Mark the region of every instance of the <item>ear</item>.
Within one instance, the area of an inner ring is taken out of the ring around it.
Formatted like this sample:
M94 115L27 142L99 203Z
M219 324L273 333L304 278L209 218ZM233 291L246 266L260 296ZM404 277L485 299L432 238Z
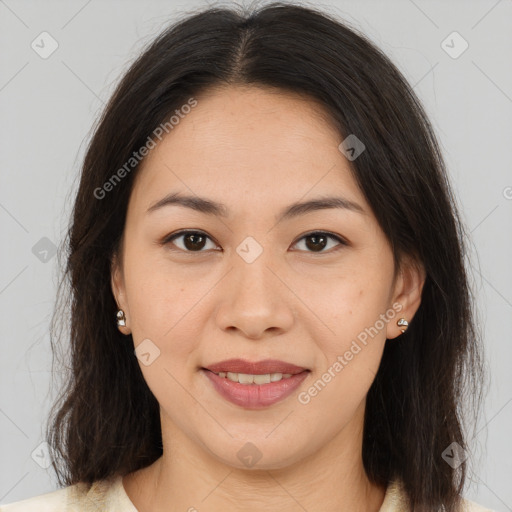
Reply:
M406 256L403 261L401 270L400 270L396 279L391 305L398 303L403 307L393 321L387 323L387 338L392 339L397 337L402 334L401 327L397 325L397 321L401 318L405 318L410 324L418 309L421 303L421 296L426 277L426 273L423 265L419 260L415 259L411 256Z
M114 297L117 304L118 308L123 310L125 315L125 319L126 326L118 326L118 328L123 334L128 335L131 331L129 327L129 319L130 317L128 305L126 298L124 276L121 262L120 262L117 254L114 254L111 261L111 286ZM117 317L113 320L117 322Z

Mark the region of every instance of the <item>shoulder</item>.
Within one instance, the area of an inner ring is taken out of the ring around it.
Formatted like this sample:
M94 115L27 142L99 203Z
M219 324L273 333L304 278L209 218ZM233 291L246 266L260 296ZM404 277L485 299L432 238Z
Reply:
M465 499L464 498L462 502L463 504L463 509L462 507L463 512L495 512L490 509L482 506L469 500Z
M406 496L403 485L399 480L394 480L388 485L383 503L379 511L380 512L402 512L410 510L407 505ZM467 499L461 499L461 508L460 512L495 512L490 509L482 506Z
M19 501L0 505L0 512L61 512L68 511L68 506L69 496L73 491L76 486L67 487Z
M124 491L121 476L115 476L108 479L96 481L92 485L82 482L53 491L16 502L0 505L0 512L96 512L107 509L113 512L137 512Z

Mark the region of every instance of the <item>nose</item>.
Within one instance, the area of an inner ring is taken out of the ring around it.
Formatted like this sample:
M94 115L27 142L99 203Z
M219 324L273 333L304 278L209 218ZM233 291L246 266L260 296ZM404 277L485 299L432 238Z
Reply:
M249 263L237 254L233 255L233 264L230 270L223 280L221 289L217 290L220 303L217 309L216 320L219 327L227 331L238 331L248 338L255 340L284 333L290 329L294 321L293 304L293 294L287 286L286 281L273 267L278 267L271 262L270 251L264 251L256 260Z

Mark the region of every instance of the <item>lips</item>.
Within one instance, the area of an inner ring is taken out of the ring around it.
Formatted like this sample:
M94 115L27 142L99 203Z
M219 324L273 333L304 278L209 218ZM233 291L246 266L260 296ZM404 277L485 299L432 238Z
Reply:
M248 409L256 410L265 408L282 401L289 397L295 392L308 376L309 372L306 370L275 382L271 382L259 385L257 384L243 384L238 382L234 382L227 378L220 376L213 372L202 368L201 372L221 397L235 405Z
M269 359L257 362L252 362L241 359L231 359L212 364L204 367L205 369L215 373L226 372L259 375L278 373L295 375L307 370L307 369L284 361Z

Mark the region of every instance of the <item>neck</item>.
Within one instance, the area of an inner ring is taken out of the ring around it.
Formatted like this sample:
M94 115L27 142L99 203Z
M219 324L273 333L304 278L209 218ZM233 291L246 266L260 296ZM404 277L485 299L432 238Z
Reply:
M242 512L254 512L264 510L279 510L283 512L294 512L301 509L311 512L336 512L345 511L378 512L384 499L385 489L370 482L364 470L361 453L362 441L362 428L350 431L359 424L349 425L318 452L307 454L297 462L278 468L256 469L239 469L222 463L188 437L167 418L162 417L162 425L164 454L150 466L126 476L123 481L127 493L139 512L154 512L180 510L193 512L206 509L212 512L235 510Z

